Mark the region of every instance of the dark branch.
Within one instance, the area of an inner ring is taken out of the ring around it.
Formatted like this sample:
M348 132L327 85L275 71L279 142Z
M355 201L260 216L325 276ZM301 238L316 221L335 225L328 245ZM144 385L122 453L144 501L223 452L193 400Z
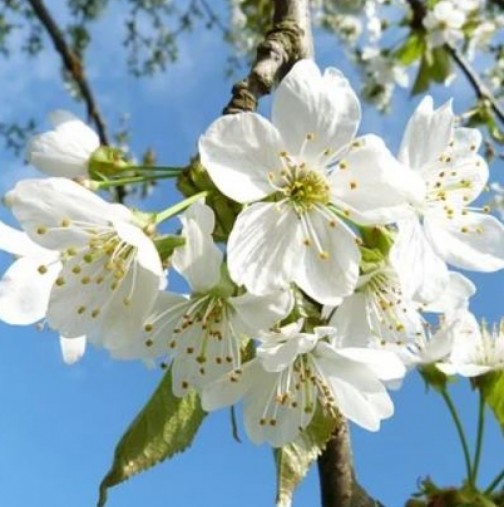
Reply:
M247 78L235 84L232 91L232 99L223 112L229 114L245 111L255 111L259 98L269 93L273 87L288 71L294 62L302 58L310 58L313 54L313 47L308 0L275 0L274 5L273 28L266 34L265 38L259 45L257 49L257 55Z
M62 32L42 0L27 0L34 13L47 32L52 41L55 48L61 57L64 67L69 74L73 78L86 105L88 117L93 122L95 126L102 145L108 145L108 140L107 129L87 80L81 59L78 56L67 44Z
M366 492L357 482L355 478L349 433L347 422L341 417L324 451L318 459L318 465L321 494L321 507L384 507L383 505L369 496Z
M454 46L447 44L446 46L454 61L465 76L473 88L476 95L479 99L487 101L494 113L503 124L504 122L504 110L497 100L486 85L461 52Z
M504 122L504 109L478 74L460 50L453 45L448 43L444 45L457 66L464 75L472 87L478 99L487 101L494 113L503 124ZM427 11L423 0L407 0L412 10L412 17L409 25L414 29L424 29L423 24L423 20ZM499 5L504 5L504 0L492 0Z

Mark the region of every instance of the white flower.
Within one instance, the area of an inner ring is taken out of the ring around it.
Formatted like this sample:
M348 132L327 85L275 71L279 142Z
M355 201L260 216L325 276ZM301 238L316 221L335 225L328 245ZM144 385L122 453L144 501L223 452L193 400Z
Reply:
M459 323L460 315L468 309L470 297L477 291L474 284L460 273L450 272L447 286L437 299L428 305L421 305L422 311L442 314L439 327L435 329L425 321L422 332L416 333L410 341L403 343L384 342L371 344L373 346L381 346L396 353L408 368L434 363L446 358L452 350L453 330Z
M117 357L135 357L148 358L167 357L167 362L173 357L173 392L182 397L190 386L200 388L225 373L241 366L241 350L249 337L255 337L260 330L268 329L291 312L293 299L289 291L276 291L268 295L260 297L249 294L234 295L235 287L226 277L222 264L223 254L213 242L211 234L214 228L214 215L211 208L198 201L181 216L183 227L182 236L186 238L185 245L177 248L172 257L172 265L190 284L193 294L191 298L168 292L160 292L155 306L145 322L143 335L135 348L117 349L112 352Z
M0 249L16 256L16 258L0 281L0 319L8 324L17 325L27 325L35 323L45 317L51 289L61 269L58 252L44 248L33 242L27 235L0 222Z
M88 173L88 164L93 153L99 148L100 144L97 134L83 122L68 111L57 110L50 115L50 119L55 129L33 137L30 141L27 151L27 157L29 162L42 171L50 175L72 178L79 177L86 177Z
M397 380L405 374L404 368L395 355L386 351L357 348L341 348L335 336L333 328L315 328L313 334L301 332L303 322L299 321L275 332L263 333L256 358L224 376L204 389L202 396L203 408L209 411L233 404L243 398L245 426L248 435L254 443L268 442L274 447L279 447L293 441L299 433L309 425L318 404L331 413L339 412L348 419L371 431L378 430L382 419L390 417L393 413L393 405L381 380Z
M500 327L494 326L490 332L486 325L480 326L474 316L468 310L458 314L458 321L451 331L453 336L452 349L448 359L436 365L440 370L449 375L457 374L467 377L479 376L491 371L504 369L504 327L502 321Z
M406 291L422 302L430 302L442 292L448 282L447 262L459 268L487 272L495 271L504 268L504 227L496 218L469 206L479 195L486 185L488 177L488 166L477 153L481 140L481 134L474 128L454 128L454 118L450 101L437 110L433 110L432 97L426 97L420 104L407 125L399 154L399 160L424 180L425 192L423 199L412 203L414 212L410 218L398 222L399 231L391 255L392 262L399 272Z
M273 100L272 123L255 113L244 113L221 117L212 124L200 140L199 145L202 163L219 189L230 198L243 203L252 203L240 213L229 238L228 261L231 277L236 283L245 285L250 292L260 295L286 286L293 281L313 298L325 304L333 304L340 297L351 293L357 281L360 256L354 233L340 216L362 223L386 223L394 221L404 211L405 187L413 184L403 173L380 139L372 135L354 140L360 118L360 105L347 80L334 68L328 68L322 76L313 61L303 60L296 64L278 87ZM257 202L269 196L275 198L267 202Z
M136 223L133 213L122 205L108 203L76 183L63 177L22 181L7 195L6 200L12 211L32 240L41 247L59 252L62 268L53 284L47 310L48 325L69 339L86 335L90 341L112 349L116 344L136 338L146 317L153 306L163 274L161 262L153 242ZM40 263L39 273L49 269L49 264Z
M0 249L14 255L16 259L0 280L0 320L12 325L30 325L42 320L46 315L52 286L57 278L62 266L59 252L43 248L31 240L26 233L13 229L0 221ZM67 364L72 364L81 358L84 352L86 339L81 336L68 339L60 336L60 341L63 358Z
M396 272L388 266L362 276L354 294L344 299L342 304L338 307L330 321L330 325L336 327L345 345L363 347L376 345L383 346L390 344L403 345L414 342L424 334L425 325L417 304L403 291Z
M462 27L466 21L466 14L463 10L459 9L449 0L442 0L434 5L433 10L429 10L423 21L424 26L428 32L428 40L431 47L441 46L445 43L452 43L460 40L463 36Z

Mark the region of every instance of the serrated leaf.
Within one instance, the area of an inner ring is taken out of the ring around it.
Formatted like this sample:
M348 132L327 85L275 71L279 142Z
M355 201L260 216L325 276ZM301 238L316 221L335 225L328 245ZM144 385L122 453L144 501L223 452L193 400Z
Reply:
M478 379L477 384L484 398L485 402L490 408L494 414L498 423L504 432L504 370L489 372Z
M398 61L405 66L409 66L415 61L421 58L426 48L425 37L424 33L416 31L411 33L411 35L407 38L405 43L394 53L394 55Z
M107 489L118 484L176 454L182 452L190 445L206 414L201 407L200 399L195 391L191 391L183 398L176 398L172 392L171 368L166 374L148 402L132 423L116 447L112 466L100 485L98 507L103 507L107 500Z
M335 419L325 414L319 405L311 423L301 435L293 442L281 448L274 450L274 454L277 473L277 492L276 503L277 507L290 507L292 502L292 496L294 491L297 486L305 476L312 464L322 452L326 444L330 437L335 426Z

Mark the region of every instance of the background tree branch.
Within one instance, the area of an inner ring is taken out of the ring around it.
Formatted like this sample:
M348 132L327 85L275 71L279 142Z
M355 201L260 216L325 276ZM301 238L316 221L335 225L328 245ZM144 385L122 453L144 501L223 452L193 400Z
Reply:
M466 78L469 83L472 87L478 99L486 100L497 118L504 124L504 109L473 67L470 62L466 59L462 52L452 44L446 43L445 47L454 62ZM425 4L423 0L407 0L412 12L412 17L410 21L410 26L417 30L424 30L423 20L427 12ZM504 0L493 0L498 6L504 6Z
M35 16L37 17L49 36L53 44L55 49L61 58L65 69L75 82L82 97L86 105L88 117L93 123L96 129L102 145L108 145L109 143L106 125L98 106L86 77L84 67L82 62L78 55L73 51L67 43L61 30L42 0L28 0Z

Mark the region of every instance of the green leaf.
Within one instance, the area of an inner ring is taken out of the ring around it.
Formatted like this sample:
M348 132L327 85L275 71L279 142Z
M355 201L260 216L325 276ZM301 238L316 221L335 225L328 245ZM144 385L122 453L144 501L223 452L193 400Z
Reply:
M278 507L290 507L294 490L307 473L311 465L322 452L326 444L330 437L335 426L335 420L323 412L322 408L318 404L317 409L312 421L305 431L293 442L281 448L274 450L274 454L277 473L277 493L276 502Z
M490 372L482 376L477 379L477 385L481 392L487 405L489 406L501 428L504 432L504 370Z
M192 390L183 398L176 398L172 392L172 377L170 369L164 377L149 401L137 416L121 439L115 450L112 466L100 485L98 507L103 507L107 500L107 489L122 482L139 473L146 470L177 453L182 452L190 445L206 414L202 409L198 395Z
M410 35L405 42L394 54L399 63L403 64L405 66L409 66L415 61L421 58L426 48L425 37L424 32L414 31Z
M449 54L444 47L436 47L432 51L424 53L422 57L419 69L412 91L413 95L419 94L425 92L429 87L432 82L443 83L449 75L451 71L451 62Z

